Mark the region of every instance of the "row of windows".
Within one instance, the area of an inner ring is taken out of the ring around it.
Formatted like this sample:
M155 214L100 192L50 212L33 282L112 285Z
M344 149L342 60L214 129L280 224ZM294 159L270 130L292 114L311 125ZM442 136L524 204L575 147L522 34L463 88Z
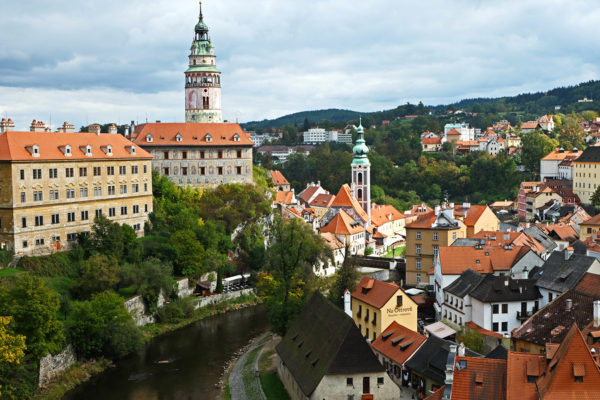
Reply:
M500 304L493 304L492 306L493 314L499 314L500 312L499 313ZM501 304L502 310L501 314L507 314L508 312L508 304L504 303L505 304Z
M495 332L504 332L508 331L508 323L506 322L502 322L501 325L501 331L497 328L499 328L499 324L498 322L494 322L492 325L492 330Z
M59 200L60 198L59 190L49 190L49 200ZM33 201L38 202L43 201L43 191L33 191ZM79 198L88 198L88 187L83 187L79 189ZM65 194L67 199L75 199L75 189L66 189ZM124 184L119 185L119 194L128 194L128 185ZM107 194L110 196L116 194L116 189L114 185L109 185L107 188ZM102 187L96 186L94 189L94 196L98 197L103 195ZM139 193L140 189L139 184L131 184L131 193ZM26 202L27 200L26 192L20 192L20 199L22 203ZM144 182L144 192L148 192L148 184Z
M44 226L44 215L34 216L34 226ZM67 212L66 214L67 222L76 222L76 212ZM61 219L60 214L56 213L51 215L51 224L59 224ZM80 220L85 221L89 220L89 210L84 210L80 212ZM116 217L116 207L112 207L108 209L108 217ZM128 215L128 206L120 206L120 215ZM21 227L25 229L28 225L28 221L27 217L21 217ZM140 211L139 205L132 205L132 214L138 214ZM103 213L102 209L95 209L95 217L99 217ZM148 212L148 205L144 204L144 212ZM0 221L0 228L1 226L1 219Z
M454 322L455 324L462 325L462 316L458 316L458 314L454 313L450 310L444 310L443 317L444 319L448 319L450 322Z
M32 169L32 176L34 180L44 179L43 178L42 168ZM48 176L50 179L54 179L58 178L58 168L48 168ZM65 177L69 178L75 176L76 169L72 167L65 167ZM83 177L88 177L88 167L78 167L78 176ZM92 168L93 176L102 176L102 167L97 166ZM106 166L106 175L114 175L114 166ZM127 166L119 166L119 175L127 175ZM131 174L138 174L139 170L138 165L131 165ZM25 169L20 169L20 179L25 180ZM143 167L143 172L147 174L147 166L146 163Z
M79 233L67 233L67 241L72 242L76 240ZM35 246L41 246L45 245L45 238L35 238ZM60 242L61 237L57 235L53 235L51 238L52 242ZM135 231L141 231L141 223L131 225ZM29 247L29 240L22 240L22 247L25 248ZM89 234L89 232L79 232L85 234Z
M188 159L188 151L174 152L167 151L163 151L163 159L167 160L170 159L181 159L185 160ZM207 159L207 155L205 151L199 151L197 157L194 151L189 153L190 158ZM216 159L223 159L224 151L220 150L216 152ZM235 154L237 158L242 158L242 150L237 150ZM228 159L231 158L231 151L227 151L226 155Z
M422 236L422 232L418 231L416 233L416 238L417 240L421 240ZM436 241L439 239L439 235L438 232L434 232L433 235L433 240ZM453 232L453 240L456 240L457 236L457 232Z
M206 167L199 167L197 170L195 166L189 167L191 168L185 167L180 168L176 167L173 168L173 175L179 175L180 173L185 176L189 174L196 175L199 170L199 175L206 175ZM163 175L170 175L171 169L168 167L163 167ZM223 175L224 167L216 167L217 175ZM235 169L237 175L242 175L242 167L238 165ZM213 175L214 171L213 167L209 167L209 174ZM231 175L232 171L231 167L227 167L227 174Z

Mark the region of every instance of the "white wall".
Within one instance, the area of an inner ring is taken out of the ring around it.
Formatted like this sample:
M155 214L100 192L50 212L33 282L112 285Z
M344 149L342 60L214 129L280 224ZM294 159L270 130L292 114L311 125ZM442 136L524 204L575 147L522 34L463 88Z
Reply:
M505 334L509 334L514 329L519 327L522 323L517 318L517 311L521 311L521 301L517 302L483 303L476 299L472 299L472 312L473 322L485 329L493 331L493 323L498 322L498 333ZM535 301L527 301L527 312L533 309ZM508 304L508 313L502 313L502 304ZM498 304L498 314L492 314L493 310L493 304ZM507 322L507 330L502 330L502 322Z
M310 397L311 400L320 400L324 399L331 400L347 400L349 395L353 395L356 400L360 399L363 394L363 377L370 377L370 394L374 394L374 399L381 400L395 400L400 398L400 389L385 371L378 373L365 373L349 375L325 375L324 377ZM348 378L353 378L353 386L348 386L346 382ZM383 378L383 384L378 386L377 382L377 378Z

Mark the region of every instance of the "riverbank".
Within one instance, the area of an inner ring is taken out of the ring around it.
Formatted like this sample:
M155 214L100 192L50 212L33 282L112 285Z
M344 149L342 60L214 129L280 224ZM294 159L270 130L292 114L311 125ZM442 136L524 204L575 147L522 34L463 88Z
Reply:
M35 400L52 400L62 398L65 394L98 375L114 366L112 361L105 359L99 359L77 363L58 376L36 394ZM245 295L217 304L213 304L194 310L193 316L177 323L169 324L153 323L140 328L146 342L149 343L152 339L188 326L209 317L257 305L261 303L260 298L253 294L249 295Z

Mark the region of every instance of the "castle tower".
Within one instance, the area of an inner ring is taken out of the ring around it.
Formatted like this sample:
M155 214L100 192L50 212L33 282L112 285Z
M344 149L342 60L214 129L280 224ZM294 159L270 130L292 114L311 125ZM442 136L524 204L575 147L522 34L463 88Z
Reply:
M189 67L185 73L186 84L185 89L186 122L201 123L222 123L220 72L216 67L214 51L214 48L210 40L208 26L204 23L201 6L202 4L200 1L200 9L199 20L195 27L195 36L191 47L191 51L189 57Z
M359 136L353 149L353 160L351 164L352 182L351 186L352 194L357 200L370 219L371 215L370 175L370 162L367 156L369 149L365 144L364 135L364 130L361 123L360 123L357 131Z

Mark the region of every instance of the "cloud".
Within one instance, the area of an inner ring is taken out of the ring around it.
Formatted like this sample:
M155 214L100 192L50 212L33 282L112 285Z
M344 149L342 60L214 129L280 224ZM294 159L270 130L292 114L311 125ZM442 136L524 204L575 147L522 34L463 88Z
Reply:
M275 117L291 112L332 107L368 111L392 108L407 101L438 105L468 97L509 95L573 84L600 77L600 56L595 50L596 25L600 12L592 0L526 0L522 1L498 0L402 0L315 0L307 3L291 0L206 0L203 6L223 76L223 109L226 119L243 121ZM144 120L147 112L155 119L183 120L183 75L197 17L197 2L191 1L54 0L5 3L3 10L3 49L0 60L0 109L25 127L32 118L46 120L49 114L82 125L92 118L96 121Z

